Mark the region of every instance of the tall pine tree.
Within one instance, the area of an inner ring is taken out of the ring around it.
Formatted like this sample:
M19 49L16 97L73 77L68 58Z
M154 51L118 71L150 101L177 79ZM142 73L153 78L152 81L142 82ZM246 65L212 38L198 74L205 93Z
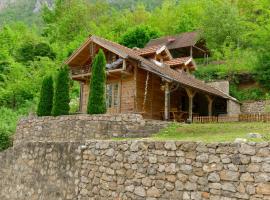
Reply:
M60 69L57 76L55 90L53 107L53 111L52 112L54 116L64 115L68 115L69 113L70 106L69 105L70 100L69 93L69 83L70 85L69 71L67 66L60 68Z
M46 77L45 77L42 83L42 85L41 89L39 102L37 111L37 115L40 116L50 116L52 111L53 103L53 96L54 92L53 87L53 80L52 76L48 76Z
M92 67L92 74L90 82L90 89L88 105L87 112L89 114L102 114L106 113L106 98L105 94L106 80L106 73L105 69L106 65L106 61L105 56L103 50L100 49L97 55L95 56L94 61Z

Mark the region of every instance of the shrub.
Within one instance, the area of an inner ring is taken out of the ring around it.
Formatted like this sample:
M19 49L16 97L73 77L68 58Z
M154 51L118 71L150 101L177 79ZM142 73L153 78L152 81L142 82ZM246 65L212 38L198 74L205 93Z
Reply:
M53 87L53 80L51 76L47 76L49 77L45 77L42 83L41 91L40 94L40 98L37 111L37 115L40 116L50 116L52 111L53 103L53 92L54 94Z
M70 100L69 95L69 81L70 83L69 76L69 71L67 66L60 68L60 69L57 76L55 89L53 105L53 109L52 114L55 116L64 115L68 115L69 113L69 108L70 110L69 104Z
M37 44L36 43L34 50L34 55L37 56L43 57L47 57L53 60L56 58L56 54L55 53L52 49L47 43L42 42Z
M241 101L248 100L261 100L266 99L266 95L265 91L264 91L260 88L256 88L242 89L238 89L236 85L234 84L230 84L230 95L236 98Z
M101 114L106 113L106 103L105 94L106 78L106 74L105 70L106 62L105 56L102 50L100 49L98 54L95 57L92 68L92 74L90 84L90 89L88 105L87 112L89 114Z
M17 56L17 60L20 62L26 62L35 60L38 57L47 57L53 60L56 58L56 55L52 48L47 43L41 42L36 44L32 41L29 41L25 43L18 49Z
M11 142L12 143L10 138L8 134L1 132L1 129L0 131L0 151L4 150L11 146Z

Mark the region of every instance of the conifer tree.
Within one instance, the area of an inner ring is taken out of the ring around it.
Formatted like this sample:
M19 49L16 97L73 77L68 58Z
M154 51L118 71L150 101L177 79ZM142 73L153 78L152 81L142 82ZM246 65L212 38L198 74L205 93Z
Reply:
M69 71L67 66L64 67L60 69L57 76L55 89L54 98L53 109L52 114L55 116L64 115L68 115L69 113L70 106L69 105L70 100L69 93L69 83L70 85Z
M40 97L37 111L37 115L40 116L50 116L52 111L53 103L53 96L54 92L53 87L53 80L52 76L48 76L46 77L45 77L42 83L42 85L40 93Z
M94 61L92 67L92 74L90 82L90 90L87 111L88 114L102 114L106 113L106 98L105 94L106 80L106 73L105 69L106 65L106 61L105 56L103 50L100 49L97 55L95 56Z

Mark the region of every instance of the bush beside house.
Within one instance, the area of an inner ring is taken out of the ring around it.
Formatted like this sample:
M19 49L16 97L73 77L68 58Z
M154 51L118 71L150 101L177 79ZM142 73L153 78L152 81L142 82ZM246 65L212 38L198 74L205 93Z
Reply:
M92 68L92 74L90 84L90 90L87 111L88 114L102 114L106 113L106 98L105 94L106 82L106 73L105 69L106 65L106 59L103 50L100 49L98 54L95 56Z
M52 76L47 76L49 77L45 77L42 83L41 91L40 94L40 98L37 111L37 115L40 116L50 116L52 111L53 103L54 88L53 87L53 80Z
M67 67L62 67L64 68L60 68L56 81L55 90L54 100L52 114L54 116L64 115L68 115L69 113L69 108L70 110L69 104L70 100L69 95L69 84L70 80L69 75L69 71Z

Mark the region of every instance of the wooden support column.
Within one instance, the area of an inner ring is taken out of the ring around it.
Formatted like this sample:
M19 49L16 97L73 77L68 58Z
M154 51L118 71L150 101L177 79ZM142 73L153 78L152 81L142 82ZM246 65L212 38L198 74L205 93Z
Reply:
M169 88L169 84L167 81L165 84L165 98L164 113L164 118L165 120L169 120L169 103L170 105L169 101L169 97L170 93Z
M83 97L84 91L83 92L83 87L84 83L82 82L80 82L80 97L79 108L79 112L82 112L83 110L83 99L84 101Z
M197 92L189 88L185 88L186 91L189 98L189 109L188 113L189 111L189 115L188 122L192 123L190 122L192 122L193 110L193 99L196 93Z
M208 101L208 116L212 116L213 112L213 104L214 98L211 96L210 95L206 95L206 97Z

